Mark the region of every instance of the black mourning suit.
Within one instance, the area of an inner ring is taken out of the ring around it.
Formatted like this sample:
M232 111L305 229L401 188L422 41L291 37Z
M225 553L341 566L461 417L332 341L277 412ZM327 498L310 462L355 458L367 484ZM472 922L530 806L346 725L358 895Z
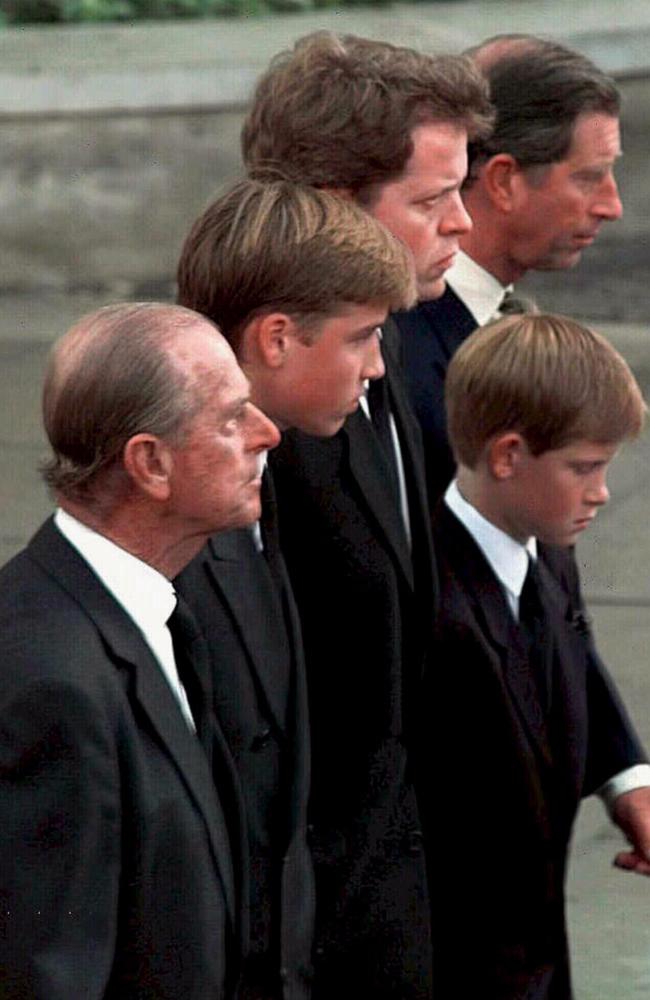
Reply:
M448 441L444 403L444 383L449 362L458 348L477 326L475 318L448 284L442 298L420 303L409 311L395 314L394 320L401 334L401 355L412 404L421 427L424 448L427 484L432 506L443 493L454 475L455 465Z
M236 778L218 730L213 730L214 772L196 735L191 731L159 666L138 628L51 521L46 522L25 550L0 570L0 824L4 854L0 878L0 994L42 1000L207 1000L234 998L241 965L245 919L239 891L243 845L237 816L230 811Z
M411 771L412 723L419 692L425 649L433 620L435 587L419 432L395 367L395 329L387 325L383 343L390 403L399 435L409 502L412 542L410 550L394 488L386 481L385 456L372 424L361 410L352 415L338 434L326 440L290 431L270 457L277 492L281 542L301 617L305 647L312 734L312 789L310 815L317 887L315 997L329 1000L336 996L409 1000L431 996L430 939L426 878L419 819Z
M198 557L173 581L191 607L207 640L212 660L215 709L234 760L247 819L250 865L249 893L250 947L244 970L242 997L298 1000L309 995L314 902L313 871L307 842L306 816L309 781L309 736L304 671L298 620L272 524L265 524L265 555L258 551L249 528L213 536ZM265 506L274 505L265 473Z
M538 567L545 614L546 660L543 664L550 707L545 710L523 634L509 609L503 589L473 538L443 502L434 518L434 542L442 587L436 658L422 700L424 748L421 804L425 826L433 905L435 995L443 1000L464 996L492 1000L569 1000L571 995L564 909L564 884L568 844L579 801L621 771L646 759L617 694L594 647L584 613L575 562L571 550L539 545ZM446 664L443 673L435 669L438 662ZM441 823L441 809L449 821Z

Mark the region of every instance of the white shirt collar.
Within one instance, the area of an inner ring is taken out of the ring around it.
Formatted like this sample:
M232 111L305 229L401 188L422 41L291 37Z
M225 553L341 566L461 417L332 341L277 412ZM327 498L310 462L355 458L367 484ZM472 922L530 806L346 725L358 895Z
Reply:
M444 499L447 505L470 534L483 553L498 579L517 605L528 569L529 557L537 558L536 539L531 537L524 546L489 521L461 495L455 479L447 489Z
M495 317L499 309L505 292L512 289L512 284L504 287L496 278L477 263L463 251L459 251L452 266L445 274L446 281L472 314L478 325L483 325Z
M166 623L176 604L176 597L171 582L155 569L102 535L82 523L65 511L58 508L54 518L56 526L89 565L99 579L129 615L145 636Z

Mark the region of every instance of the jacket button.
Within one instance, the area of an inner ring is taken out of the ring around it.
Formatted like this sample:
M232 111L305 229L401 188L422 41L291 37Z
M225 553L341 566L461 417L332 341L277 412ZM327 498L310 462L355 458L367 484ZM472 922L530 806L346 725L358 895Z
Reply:
M423 849L423 833L419 830L411 830L408 834L406 839L407 843L407 850L410 855L416 856L422 853Z
M267 746L271 738L271 727L265 727L255 736L251 744L251 750L254 752L259 752Z

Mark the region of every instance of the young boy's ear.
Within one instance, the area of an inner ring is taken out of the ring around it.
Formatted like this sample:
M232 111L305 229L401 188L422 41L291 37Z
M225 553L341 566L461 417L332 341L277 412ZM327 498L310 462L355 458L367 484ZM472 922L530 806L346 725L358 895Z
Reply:
M494 438L488 446L487 454L488 468L493 477L499 480L511 479L516 473L520 463L527 452L527 448L524 438L516 432L508 432Z
M285 364L293 343L296 338L297 327L294 321L287 314L275 312L256 317L247 327L242 338L242 353L243 359L250 360L254 357L266 367L273 368L278 368Z

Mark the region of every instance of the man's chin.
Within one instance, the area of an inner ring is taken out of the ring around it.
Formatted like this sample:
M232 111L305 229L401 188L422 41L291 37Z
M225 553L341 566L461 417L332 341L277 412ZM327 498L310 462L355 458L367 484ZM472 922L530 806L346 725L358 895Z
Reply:
M430 301L438 299L444 294L446 287L446 281L443 275L437 278L426 280L419 280L417 286L418 302Z

